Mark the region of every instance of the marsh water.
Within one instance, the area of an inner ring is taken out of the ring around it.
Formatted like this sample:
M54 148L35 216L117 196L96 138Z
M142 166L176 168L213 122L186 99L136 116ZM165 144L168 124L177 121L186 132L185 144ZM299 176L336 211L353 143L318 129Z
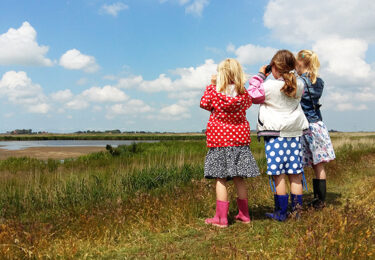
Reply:
M44 140L42 141L0 141L0 149L13 150L22 150L27 148L40 147L80 147L78 146L87 147L89 146L94 147L104 147L108 144L116 148L119 145L129 145L133 143L154 143L160 141L147 141L141 140L143 141L125 140Z

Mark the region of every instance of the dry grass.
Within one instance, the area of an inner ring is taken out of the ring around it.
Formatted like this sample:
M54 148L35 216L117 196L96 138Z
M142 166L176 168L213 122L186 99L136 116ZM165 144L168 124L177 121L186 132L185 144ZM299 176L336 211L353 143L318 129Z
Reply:
M267 175L248 180L250 211L253 222L246 226L233 221L236 209L233 185L229 187L231 196L230 217L230 228L220 229L204 225L204 219L214 213L214 186L212 181L202 179L202 165L206 151L203 142L189 142L142 144L132 152L128 150L118 157L112 157L105 154L86 156L55 168L51 164L49 168L34 161L19 161L16 171L11 161L0 166L0 188L4 191L1 197L9 209L18 204L23 205L22 211L12 214L1 211L0 230L0 253L3 258L14 259L36 258L49 259L124 259L128 258L213 259L370 259L375 257L375 195L374 191L375 181L375 147L371 145L340 146L337 152L337 160L328 165L328 206L319 212L305 208L301 220L290 219L285 223L275 222L264 218L264 213L272 209L272 195L269 189ZM262 143L253 142L252 150L264 172L265 166ZM5 196L6 187L20 188L18 196ZM311 184L305 196L306 201L311 200ZM307 180L311 179L312 172L307 170ZM38 203L44 207L37 208Z

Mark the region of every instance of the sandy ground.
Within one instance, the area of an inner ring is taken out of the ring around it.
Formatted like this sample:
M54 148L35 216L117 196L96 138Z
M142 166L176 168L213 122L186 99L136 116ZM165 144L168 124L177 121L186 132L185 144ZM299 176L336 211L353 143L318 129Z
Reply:
M54 159L61 159L77 157L86 154L95 152L104 151L106 147L32 147L34 148L29 148L21 150L10 150L0 149L0 159L5 159L11 157L31 157L45 160L49 158Z

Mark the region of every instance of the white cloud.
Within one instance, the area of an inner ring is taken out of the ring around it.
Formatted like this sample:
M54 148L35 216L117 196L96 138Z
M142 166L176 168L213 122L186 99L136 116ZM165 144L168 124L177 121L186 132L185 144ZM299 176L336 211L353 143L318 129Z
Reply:
M210 2L209 0L161 0L158 2L163 3L170 1L168 2L176 2L180 5L185 7L185 11L187 14L191 14L195 16L201 16L203 12L204 8L208 6Z
M199 96L203 94L203 89L201 90L194 91L192 90L184 91L172 92L168 94L168 97L172 99L189 100L195 99Z
M70 89L66 89L64 90L58 91L50 95L52 99L59 102L63 102L69 100L73 97L73 95Z
M217 73L217 64L211 59L207 59L204 64L200 65L195 68L194 67L184 68L179 68L171 72L179 77L173 83L174 89L178 91L185 90L203 90L206 85L210 84L211 75Z
M143 77L141 76L131 76L133 77L125 78L121 78L118 80L117 87L122 88L131 88L140 85L143 81Z
M167 91L171 92L178 91L192 91L203 90L206 85L210 83L211 75L216 73L217 64L211 59L205 61L205 63L196 67L178 68L170 72L173 75L178 77L174 80L170 77L164 74L159 75L159 77L153 80L145 81L142 76L133 76L126 78L122 78L118 80L116 87L123 88L136 88L142 91L147 92L154 92Z
M31 105L28 107L28 111L32 113L39 113L44 114L48 113L48 112L50 109L50 105L46 103L41 103L39 104Z
M246 65L252 65L261 63L264 64L269 63L274 54L278 51L276 49L269 47L264 47L256 45L250 44L245 45L241 46L236 49L234 45L233 44L229 44L227 48L227 51L235 54L237 59L241 64Z
M119 12L125 10L129 9L129 6L121 2L117 2L109 5L105 4L101 7L100 12L106 14L114 16L112 17L117 17Z
M172 80L164 74L161 74L157 79L149 81L142 81L140 85L140 89L143 91L148 92L153 92L168 91L172 90L173 86L172 85Z
M119 79L115 87L124 88L131 88L140 90L146 92L159 92L164 91L168 92L168 97L175 100L175 104L163 107L157 115L154 114L148 115L148 119L169 120L176 120L190 117L189 106L198 105L197 97L202 94L207 84L210 84L211 75L216 73L217 65L213 60L210 59L205 61L205 63L196 67L180 68L170 71L171 77L164 74L159 75L159 77L153 80L145 81L142 76L133 76ZM108 117L113 117L114 114L120 114L120 111L124 111L125 105L113 105Z
M161 109L160 112L161 115L166 116L165 120L166 119L178 119L189 118L190 116L189 112L187 108L181 105L177 104L172 104L174 105L167 106Z
M375 43L375 2L371 0L341 1L337 0L319 0L315 1L303 0L271 0L268 4L263 18L265 26L270 29L275 38L286 43L314 50L318 55L321 62L321 69L320 73L326 84L325 94L323 100L324 108L337 111L357 111L368 110L370 103L365 103L375 101L375 85L372 85L375 80L375 70L366 60L366 55L369 46Z
M152 107L144 103L144 101L137 99L133 99L126 102L128 103L122 104L115 104L111 106L108 108L106 117L110 119L116 117L114 116L123 115L130 115L136 116L140 114L151 112L153 110Z
M87 98L87 100L94 102L119 102L124 101L128 99L128 96L122 91L117 88L107 85L102 88L98 87L93 87L82 92L82 97Z
M208 6L209 2L208 0L195 0L193 1L187 5L185 9L186 13L191 14L198 16L201 16L203 11L206 6Z
M49 49L49 46L40 46L36 40L37 34L35 30L28 22L24 22L20 28L16 29L11 28L5 33L0 35L0 65L10 65L33 66L52 66L53 62L49 59L45 57Z
M327 37L323 39L319 39L313 46L313 50L318 53L323 66L328 72L339 76L361 78L367 78L369 75L371 70L371 66L365 62L365 56L368 46L368 45L364 40L358 39L345 39L335 36L331 37Z
M76 49L73 49L69 50L61 56L59 64L63 67L67 69L76 70L83 70L86 72L91 73L96 72L99 68L99 67L96 62L94 57L83 54L78 50Z
M299 43L313 42L318 39L322 39L333 35L339 35L344 38L360 38L370 42L375 42L375 36L374 30L375 22L375 2L371 0L341 1L342 0L318 0L314 1L306 0L271 0L267 5L264 15L264 23L266 27L270 29L275 37L285 42L294 44Z
M66 103L65 106L68 109L79 110L87 108L89 105L89 103L81 98L79 97L75 97L74 99Z
M375 101L375 89L367 88L359 88L355 91L349 91L333 87L330 87L328 92L326 96L324 96L323 101L323 108L326 108L330 110L340 111L357 111L368 110L368 106L364 102L371 102Z
M49 109L49 105L47 103L47 97L44 95L43 90L39 84L33 83L31 79L27 76L26 72L22 71L17 72L15 71L7 71L2 77L0 81L0 95L7 97L8 101L14 104L24 106L29 112L34 113L47 113Z

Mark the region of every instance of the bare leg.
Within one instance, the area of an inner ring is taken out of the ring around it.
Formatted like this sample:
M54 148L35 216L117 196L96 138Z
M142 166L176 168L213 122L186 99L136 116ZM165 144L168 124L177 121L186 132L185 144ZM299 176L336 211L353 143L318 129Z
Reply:
M320 163L316 165L313 165L313 168L315 173L316 179L326 179L326 174L324 168L324 163Z
M247 199L247 189L246 184L243 178L239 177L234 177L233 179L237 192L238 198L241 199Z
M288 175L291 186L291 193L295 195L302 195L303 191L302 182L302 174L297 174L299 175L294 174L292 175Z
M276 187L276 194L279 195L286 195L286 187L285 178L285 174L280 174L282 175L274 176Z
M228 216L229 205L227 192L226 185L226 179L222 179L218 178L216 180L216 195L217 199L216 204L216 213L214 217L212 218L207 218L205 221L206 224L208 224L221 227L227 227L228 225L227 214Z
M273 213L266 213L266 217L274 219L280 221L284 221L287 217L287 211L289 194L286 194L286 189L285 174L282 174L278 176L273 176L275 180L276 188L276 194L274 194L275 208Z
M222 179L218 178L216 180L216 194L217 200L224 201L228 201L228 195L226 185L226 179Z

